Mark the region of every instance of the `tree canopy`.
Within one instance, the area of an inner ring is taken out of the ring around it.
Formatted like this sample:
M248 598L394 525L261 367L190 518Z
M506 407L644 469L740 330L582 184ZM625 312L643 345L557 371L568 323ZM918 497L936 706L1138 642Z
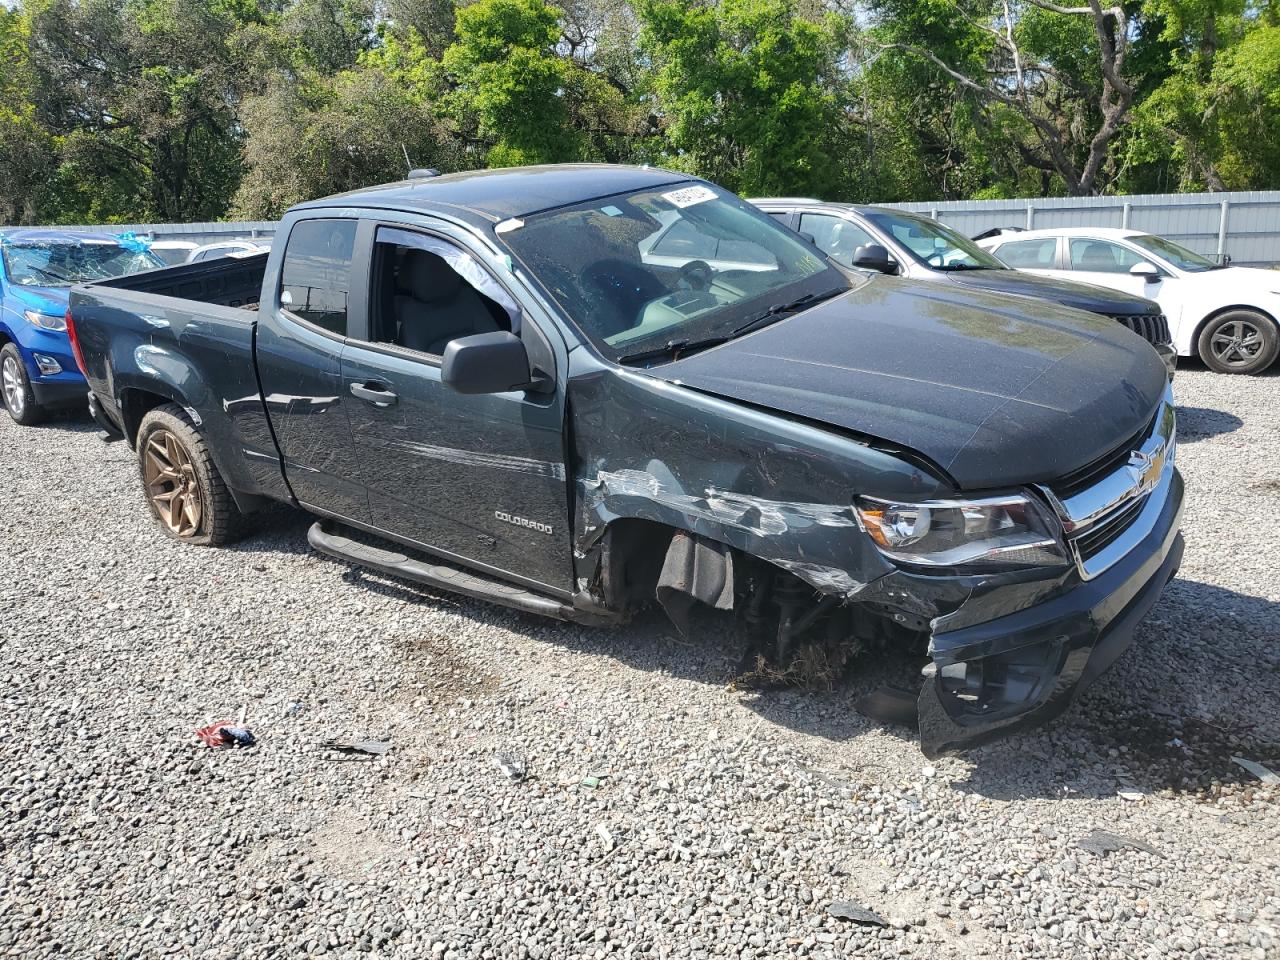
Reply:
M57 223L274 217L301 200L403 176L408 165L450 170L562 161L648 162L695 173L750 195L802 194L852 201L1278 188L1280 184L1280 8L1269 0L971 0L561 0L108 0L20 0L0 16L0 223Z

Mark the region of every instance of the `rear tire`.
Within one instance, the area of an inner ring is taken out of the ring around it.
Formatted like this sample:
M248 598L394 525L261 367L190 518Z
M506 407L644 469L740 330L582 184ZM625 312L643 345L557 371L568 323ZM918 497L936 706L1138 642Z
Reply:
M200 546L221 546L233 542L244 535L246 523L211 456L207 445L182 408L175 404L166 404L149 411L143 418L138 429L136 448L144 495L153 516L167 535L184 543Z
M16 345L8 342L0 351L0 394L3 398L3 405L15 423L24 426L32 426L44 421L47 416L47 411L37 404L24 363Z
M1197 350L1204 363L1215 372L1247 375L1260 373L1272 364L1280 350L1280 333L1275 322L1263 314L1248 309L1234 309L1215 317L1206 324L1198 337Z

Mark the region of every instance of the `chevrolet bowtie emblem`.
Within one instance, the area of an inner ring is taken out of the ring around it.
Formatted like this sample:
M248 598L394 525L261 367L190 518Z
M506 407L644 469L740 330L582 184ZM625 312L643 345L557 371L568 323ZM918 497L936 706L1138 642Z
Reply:
M1158 485L1167 453L1167 446L1150 453L1138 450L1132 451L1126 466L1134 480L1136 486L1144 493L1150 492Z

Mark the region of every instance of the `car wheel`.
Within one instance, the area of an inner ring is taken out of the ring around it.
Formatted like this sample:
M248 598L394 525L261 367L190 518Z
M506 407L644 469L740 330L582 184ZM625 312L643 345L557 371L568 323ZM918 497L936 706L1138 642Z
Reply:
M3 404L13 420L20 425L27 426L42 422L46 416L46 411L36 403L25 366L16 346L11 343L5 345L0 352L0 392L3 396Z
M140 473L149 508L167 535L182 542L194 545L220 546L237 540L244 532L245 520L215 465L206 444L181 407L175 404L167 404L149 411L143 418L138 430L136 447Z
M1262 314L1251 310L1240 309L1229 311L1212 319L1201 332L1197 344L1198 353L1207 366L1219 373L1257 374L1271 365L1280 350L1280 334L1274 321Z

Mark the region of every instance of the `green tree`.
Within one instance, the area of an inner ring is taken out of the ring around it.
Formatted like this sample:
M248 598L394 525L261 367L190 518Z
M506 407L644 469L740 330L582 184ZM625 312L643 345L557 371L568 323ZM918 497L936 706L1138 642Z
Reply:
M463 159L424 100L377 67L363 66L331 77L307 74L296 82L282 78L265 93L248 101L244 108L246 173L236 193L232 215L252 219L278 217L294 203L375 183L402 179L406 173L406 152L415 165L457 170Z
M560 39L559 10L541 0L479 0L456 13L456 41L444 52L442 64L453 88L445 102L464 139L485 147L489 167L574 160L581 154L581 138L571 125L565 87L569 84L569 65L555 52Z
M642 24L642 52L655 66L654 87L667 141L666 162L706 176L742 193L828 193L840 180L841 158L833 148L833 134L842 124L833 92L841 20L829 15L813 21L800 16L790 0L728 0L709 6L693 0L645 0L638 9Z
M128 219L201 220L221 215L240 175L237 109L243 75L231 39L243 25L264 19L252 0L33 0L27 8L30 21L30 61L36 77L33 98L37 120L57 139L56 169L43 204L53 218L64 220L113 220Z
M0 59L7 65L0 73L0 224L27 224L35 221L37 212L36 199L49 178L49 159L54 149L53 139L37 120L34 102L34 74L28 57L29 33L24 17L17 11L0 8Z

